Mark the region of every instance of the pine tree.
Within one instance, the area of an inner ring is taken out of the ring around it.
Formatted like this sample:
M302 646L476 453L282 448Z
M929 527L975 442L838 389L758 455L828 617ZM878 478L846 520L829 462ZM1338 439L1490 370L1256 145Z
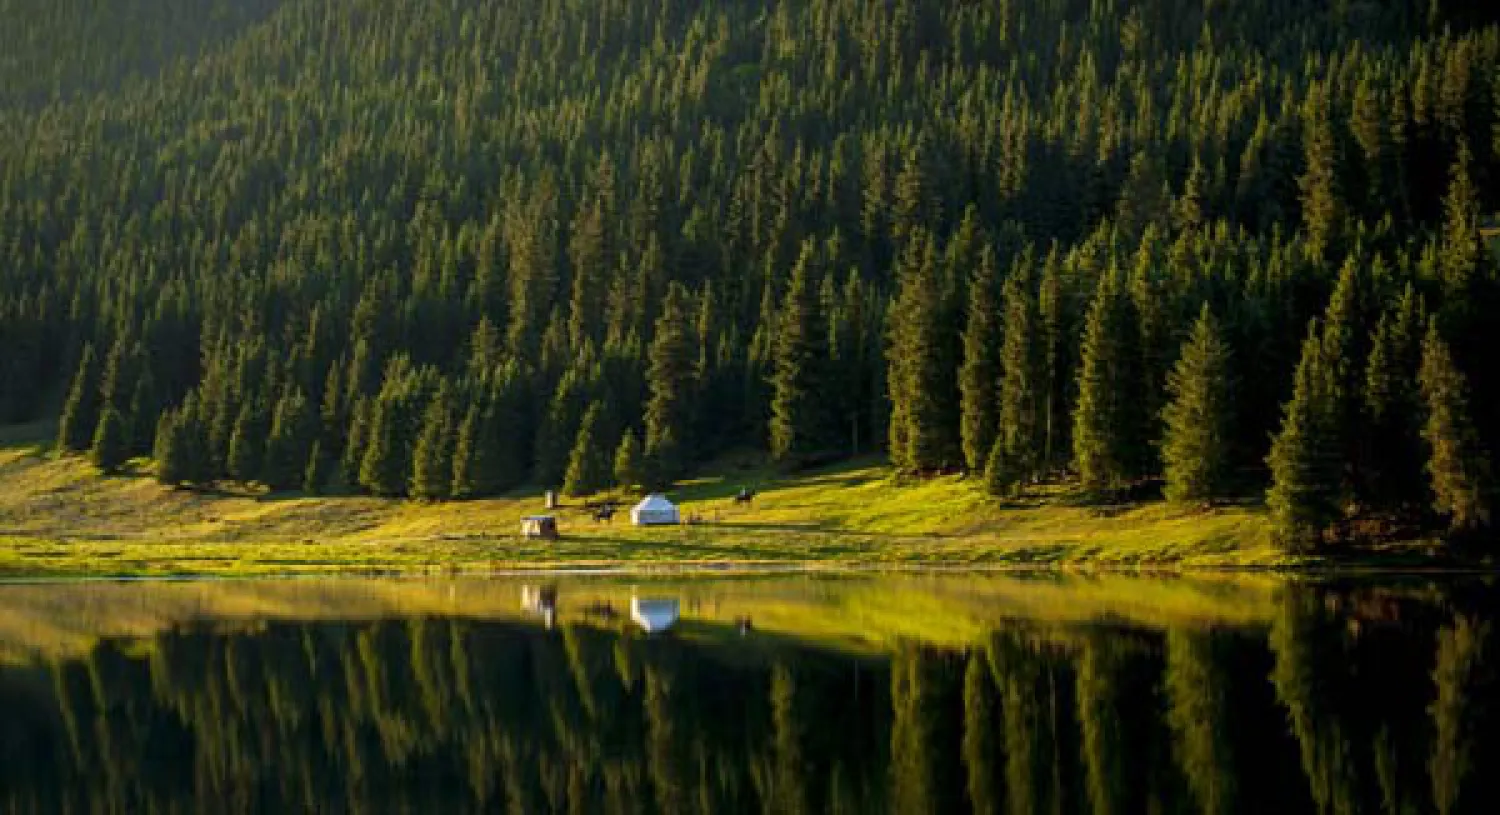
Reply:
M309 450L316 437L316 417L311 403L299 389L295 387L282 396L277 405L265 447L265 455L260 478L273 492L299 489L304 483Z
M92 445L93 435L98 423L100 404L100 386L98 364L93 344L85 345L60 421L57 447L62 451L81 452L88 451Z
M987 457L983 473L985 488L990 495L997 497L1012 497L1017 493L1022 481L1020 470L1011 463L1006 454L1007 439L997 436Z
M454 444L452 478L449 492L453 498L470 499L486 494L484 475L487 469L492 470L494 465L485 459L493 450L485 443L483 423L484 407L480 400L475 399L465 412L458 429Z
M646 437L644 454L647 465L649 487L658 488L668 486L683 474L687 461L687 445L682 437L683 429L692 426L695 358L687 308L688 294L682 286L674 282L668 290L649 351L648 384L649 396L645 412Z
M316 496L323 494L327 487L332 464L331 457L324 452L322 439L315 439L312 445L303 475L302 490L308 495Z
M970 470L978 471L984 468L997 434L998 408L996 404L997 390L1000 374L997 352L1000 342L1000 333L996 321L998 310L995 298L998 275L993 247L986 246L982 251L980 262L969 285L968 313L963 339L963 365L959 372L961 419L961 435L965 460Z
M612 463L602 435L603 407L599 402L594 402L585 413L570 455L563 488L568 495L578 497L591 495L607 487L612 470Z
M105 474L114 474L128 459L128 429L122 414L114 408L106 406L101 414L99 422L94 434L90 451L91 461Z
M1066 374L1066 355L1064 335L1070 330L1063 300L1064 296L1058 253L1054 247L1044 263L1038 292L1039 318L1038 342L1041 347L1041 388L1043 403L1041 422L1043 435L1042 469L1044 473L1055 471L1061 466L1071 447L1070 418L1067 406L1069 378Z
M362 396L356 399L351 412L343 454L340 461L340 470L344 483L354 486L360 482L360 473L369 441L372 407L372 399Z
M1398 303L1382 315L1373 336L1364 379L1364 420L1368 430L1365 434L1368 464L1362 489L1369 501L1378 507L1404 515L1424 502L1426 491L1422 472L1425 455L1421 433L1421 394L1418 382L1421 354L1422 326L1425 321L1419 298L1409 285Z
M1222 338L1210 308L1206 303L1175 367L1168 378L1169 401L1163 412L1166 433L1162 448L1168 500L1180 504L1203 503L1223 496L1229 460L1228 446L1232 437L1229 348Z
M795 461L826 449L830 436L827 417L828 397L819 390L827 384L825 366L829 350L826 318L821 310L815 286L821 277L815 244L810 240L803 244L776 326L770 426L770 448L773 459L779 462Z
M1441 282L1444 315L1450 328L1467 330L1474 315L1475 296L1489 253L1481 236L1482 208L1478 190L1473 178L1473 156L1467 142L1462 142L1452 169L1445 205L1441 254Z
M891 460L900 471L916 472L940 469L958 463L963 456L958 425L958 390L952 373L957 363L958 334L951 322L932 238L918 233L904 252L899 275L899 293L891 308L888 356L888 378L891 406L889 441Z
M264 463L264 454L269 427L264 410L258 399L250 399L243 403L235 420L229 442L226 464L228 475L238 481L247 483L261 479Z
M1328 108L1327 93L1326 88L1311 92L1304 130L1305 172L1299 179L1303 217L1308 237L1307 244L1309 253L1317 262L1326 259L1338 245L1345 218L1344 203L1338 177L1339 156Z
M153 448L153 456L157 465L156 476L159 483L169 486L180 486L188 482L188 475L191 465L188 459L189 452L181 437L182 418L178 411L170 410L162 413L158 420Z
M613 461L615 483L620 488L628 491L634 489L642 483L644 479L641 470L641 460L640 445L634 432L628 430L622 438Z
M1337 406L1331 393L1329 365L1324 356L1325 345L1318 324L1315 320L1310 326L1296 374L1293 397L1286 405L1281 429L1274 441L1267 462L1271 470L1272 482L1267 498L1278 542L1288 550L1301 551L1316 548L1331 525L1342 517L1341 503L1343 458L1336 430Z
M1419 379L1426 410L1426 418L1422 434L1428 449L1427 473L1430 477L1434 509L1448 520L1452 529L1459 532L1468 532L1490 525L1491 477L1489 461L1483 450L1469 412L1467 386L1463 375L1458 369L1434 319L1429 325L1423 344Z
M1042 370L1043 360L1039 337L1041 318L1026 267L1022 266L1007 280L1004 289L1004 339L1001 353L1002 383L1000 389L998 436L1002 443L1004 463L1010 472L1008 479L1021 483L1035 481L1041 473L1044 448Z
M452 421L453 408L447 385L441 387L426 409L413 455L413 466L409 494L414 498L425 500L442 500L451 496L455 460Z
M1119 290L1112 271L1103 277L1086 321L1079 375L1079 394L1074 413L1073 449L1075 463L1083 489L1095 493L1120 488L1135 476L1140 458L1141 424L1137 415L1140 407L1136 394L1135 355L1129 301Z

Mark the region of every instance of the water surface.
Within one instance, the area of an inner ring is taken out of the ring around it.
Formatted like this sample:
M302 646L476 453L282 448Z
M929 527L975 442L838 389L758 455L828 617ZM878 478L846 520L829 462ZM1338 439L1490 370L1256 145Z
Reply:
M1484 580L1413 578L1377 581L906 574L533 579L266 581L0 586L0 810L334 811L1018 813L1051 812L1494 812L1500 723L1495 720L1494 594ZM677 601L680 617L668 633L648 636L630 619L631 598Z

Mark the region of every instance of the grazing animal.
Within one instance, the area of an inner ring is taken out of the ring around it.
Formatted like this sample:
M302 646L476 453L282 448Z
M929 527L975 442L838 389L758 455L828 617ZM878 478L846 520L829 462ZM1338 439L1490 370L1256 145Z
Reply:
M751 504L755 496L755 492L747 488L742 488L734 498L735 505L746 505Z

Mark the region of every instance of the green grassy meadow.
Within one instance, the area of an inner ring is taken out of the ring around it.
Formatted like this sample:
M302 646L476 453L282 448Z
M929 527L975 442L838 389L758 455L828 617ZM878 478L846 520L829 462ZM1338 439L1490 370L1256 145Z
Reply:
M723 475L686 482L670 494L691 523L669 528L634 529L623 511L608 523L596 523L578 500L568 500L558 513L562 541L527 541L518 536L520 518L543 510L540 491L525 491L493 500L438 504L349 496L315 497L270 495L236 487L206 493L165 488L150 478L148 462L137 462L122 475L104 477L82 458L55 458L42 442L25 442L26 430L11 429L0 450L0 576L69 576L270 575L296 573L440 573L569 567L867 566L1060 567L1175 569L1308 567L1332 563L1323 559L1289 556L1272 546L1263 508L1252 504L1186 511L1160 503L1106 507L1084 504L1060 488L1008 504L988 497L977 480L944 476L912 485L897 484L889 469L872 460L785 478L749 462L724 462ZM1398 547L1401 563L1428 563L1430 548L1421 543ZM759 490L753 505L736 507L732 497L744 485Z

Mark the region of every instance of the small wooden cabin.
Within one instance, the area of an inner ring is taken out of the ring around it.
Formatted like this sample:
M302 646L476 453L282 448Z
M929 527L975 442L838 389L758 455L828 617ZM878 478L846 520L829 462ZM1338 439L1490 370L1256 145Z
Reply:
M524 538L529 539L558 540L559 536L556 518L552 516L530 516L522 519L521 524L521 533Z

